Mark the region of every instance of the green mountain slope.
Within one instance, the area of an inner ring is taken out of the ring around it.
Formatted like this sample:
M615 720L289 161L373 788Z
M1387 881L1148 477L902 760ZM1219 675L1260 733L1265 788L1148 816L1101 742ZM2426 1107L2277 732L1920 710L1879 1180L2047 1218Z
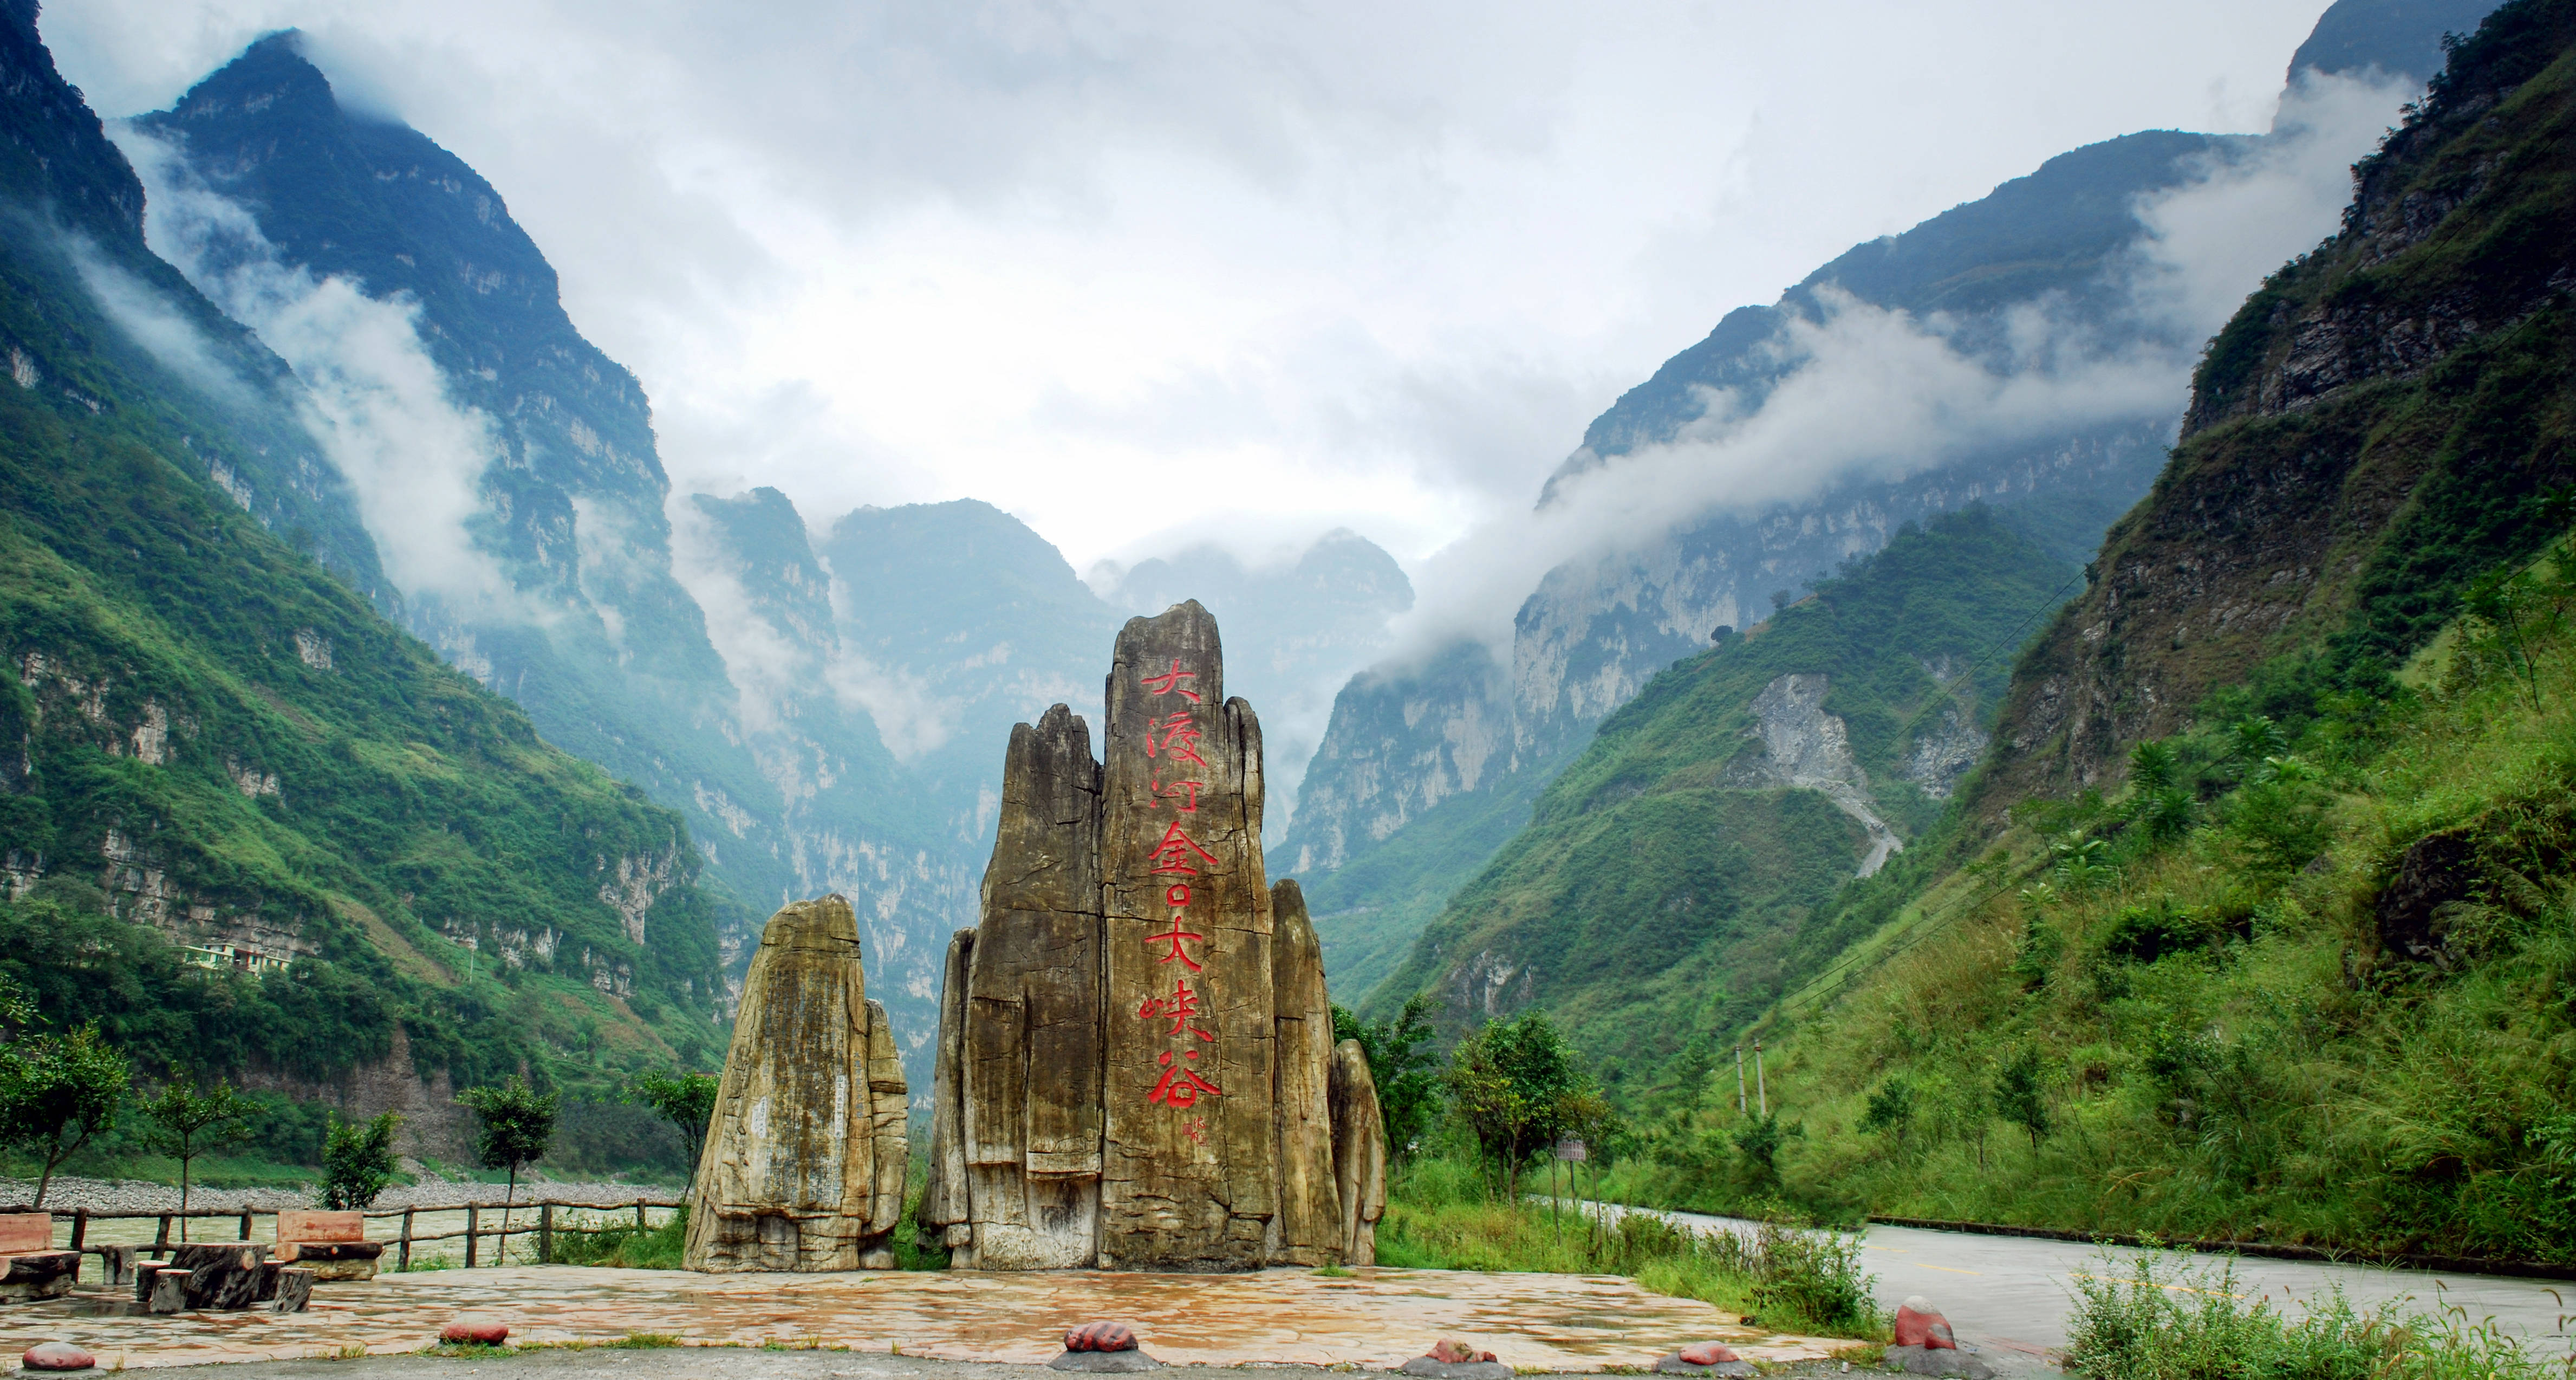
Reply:
M0 214L0 325L13 375L0 383L0 646L14 672L0 691L0 972L36 990L42 1015L58 1026L94 1017L149 1072L174 1059L298 1095L369 1098L409 1083L425 1151L461 1158L460 1128L433 1092L524 1068L574 1089L601 1087L623 1067L714 1059L722 993L714 934L733 904L697 885L698 857L678 816L540 741L526 718L393 626L349 583L373 564L361 529L333 528L342 558L329 570L261 525L282 515L292 537L325 547L301 518L335 519L328 470L275 486L304 504L251 512L224 480L228 459L260 456L264 425L293 426L273 361L141 247L141 188L35 40L30 6L0 14L0 48L11 65L9 143L20 151Z
M2576 551L2565 545L2576 460L2576 1L2515 0L2456 48L2429 96L2358 174L2343 232L2276 275L2213 342L2197 377L2188 432L2150 497L2113 529L2090 585L2020 662L1998 738L1947 851L1975 861L1843 914L1890 922L1747 1031L1770 1042L1775 1137L1736 1113L1732 1079L1666 1105L1629 1190L1714 1207L1758 1204L2398 1250L2576 1260L2564 1168L2576 1155L2574 1016L2576 904Z
M1981 507L1909 531L1765 624L1665 671L1614 715L1536 801L1528 825L1452 900L1366 1004L1374 1012L1425 989L1440 995L1452 1026L1541 1004L1633 1091L1691 1073L1692 1033L1740 1025L1776 995L1790 941L1859 868L1873 870L1940 816L1943 801L1982 747L2014 632L2071 589L2071 569Z
M2576 114L2554 52L2556 11L2511 5L2461 49L2402 131L2356 169L2358 193L2338 237L2273 275L2211 343L2197 374L2183 441L2151 497L2109 532L2086 595L2041 639L2016 682L2003 736L2014 745L1977 798L1987 811L2034 791L2105 782L2128 741L2172 731L2215 690L2262 662L2297 657L2271 673L2293 709L2299 687L2367 682L2370 669L2408 656L2453 615L2462 583L2502 559L2530 553L2555 533L2538 498L2573 483L2569 290L2576 285Z

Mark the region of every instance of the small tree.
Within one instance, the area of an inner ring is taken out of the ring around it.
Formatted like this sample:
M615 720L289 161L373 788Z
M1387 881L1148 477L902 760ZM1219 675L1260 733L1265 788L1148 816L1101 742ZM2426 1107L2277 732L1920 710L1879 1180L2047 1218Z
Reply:
M1582 1096L1594 1090L1576 1055L1544 1012L1532 1011L1511 1020L1492 1020L1462 1041L1453 1053L1448 1078L1457 1109L1484 1153L1500 1161L1507 1197L1516 1202L1518 1169L1533 1151L1553 1144Z
M398 1166L393 1141L402 1117L390 1110L362 1123L344 1123L334 1114L328 1124L324 1141L321 1207L332 1210L361 1210L371 1205L392 1180Z
M2043 1081L2041 1056L2035 1048L2025 1047L2016 1052L1999 1070L1992 1104L1998 1116L2026 1130L2035 1153L2051 1128Z
M1786 1139L1803 1135L1803 1124L1782 1125L1775 1112L1751 1118L1731 1136L1745 1170L1757 1188L1775 1188L1781 1183L1776 1157Z
M515 1196L515 1179L522 1168L545 1157L556 1129L559 1094L539 1094L530 1088L523 1077L515 1074L503 1086L467 1089L456 1099L476 1113L482 1124L477 1139L477 1158L485 1168L507 1170L508 1176L500 1258L505 1259L511 1211Z
M179 1160L181 1172L181 1234L185 1241L193 1158L239 1144L250 1136L250 1119L261 1110L258 1104L236 1092L227 1082L218 1080L209 1088L201 1088L194 1077L174 1063L160 1094L141 1103L141 1110L153 1126L141 1136L147 1148Z
M693 1169L700 1157L721 1082L716 1076L702 1073L647 1072L629 1080L625 1094L630 1101L646 1106L678 1127L688 1145Z
M1360 1044L1376 1087L1389 1152L1398 1159L1411 1154L1428 1135L1436 1112L1440 1083L1436 1057L1426 1049L1434 1034L1430 1018L1439 1006L1437 1000L1425 992L1408 999L1393 1022L1362 1021L1343 1007L1332 1007L1336 1041L1355 1038Z
M28 1147L42 1163L39 1184L32 1206L42 1208L52 1177L60 1165L102 1131L111 1127L130 1085L130 1070L123 1056L104 1041L94 1020L65 1035L38 1035L18 1039L0 1059L0 1138Z
M1869 1096L1858 1128L1865 1132L1887 1134L1900 1150L1914 1115L1916 1097L1912 1084L1901 1073L1888 1075Z

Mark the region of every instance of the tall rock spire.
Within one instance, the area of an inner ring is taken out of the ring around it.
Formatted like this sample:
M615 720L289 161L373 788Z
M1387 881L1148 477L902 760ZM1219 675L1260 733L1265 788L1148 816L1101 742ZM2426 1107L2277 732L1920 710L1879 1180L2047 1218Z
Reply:
M1118 638L1106 691L1105 763L1091 763L1087 725L1061 705L1012 732L1002 814L979 926L952 940L934 1094L932 1179L920 1214L964 1267L1222 1270L1338 1260L1350 1235L1337 1199L1329 1092L1333 1051L1319 947L1293 881L1269 886L1260 849L1264 776L1259 724L1249 704L1228 698L1215 620L1194 600L1128 623Z
M830 1271L893 1266L886 1240L901 1214L908 1163L906 1085L884 1008L866 996L857 922L849 902L838 894L785 906L769 922L747 973L734 1035L693 1189L683 1264L699 1271Z

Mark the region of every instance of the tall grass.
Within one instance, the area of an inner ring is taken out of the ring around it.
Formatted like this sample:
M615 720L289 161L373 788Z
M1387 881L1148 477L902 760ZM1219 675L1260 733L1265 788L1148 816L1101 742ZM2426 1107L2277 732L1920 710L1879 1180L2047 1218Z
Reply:
M1764 1224L1748 1237L1725 1231L1702 1235L1638 1213L1604 1224L1573 1208L1502 1200L1479 1167L1462 1159L1430 1156L1407 1165L1396 1176L1378 1236L1380 1264L1416 1268L1624 1275L1657 1292L1700 1299L1779 1331L1864 1339L1883 1335L1884 1320L1876 1308L1855 1237Z
M684 1204L664 1224L642 1228L622 1219L604 1220L592 1227L558 1227L546 1263L622 1268L680 1270L689 1210Z
M2214 1266L2152 1255L2127 1262L2106 1255L2100 1272L2075 1278L2078 1295L2069 1326L2068 1368L2092 1380L2519 1380L2567 1380L2576 1375L2576 1358L2538 1356L2491 1322L2469 1323L2463 1311L2425 1312L2406 1301L2381 1314L2359 1311L2337 1287L2293 1316L2264 1296L2249 1297L2228 1263Z
M1783 1126L1774 1161L1754 1162L1730 1073L1644 1129L1646 1143L1604 1185L1625 1200L1842 1221L1867 1213L2473 1256L2576 1261L2576 1002L2576 694L2576 628L2533 624L2509 646L2472 621L2382 696L2319 695L2310 714L2275 724L2227 705L2155 765L2179 794L2166 829L2135 792L2038 808L1973 868L1976 901L1936 936L1770 1037L1769 1099ZM2411 845L2434 834L2470 840L2474 883L2438 911L2439 952L2415 957L2382 941L2377 906Z

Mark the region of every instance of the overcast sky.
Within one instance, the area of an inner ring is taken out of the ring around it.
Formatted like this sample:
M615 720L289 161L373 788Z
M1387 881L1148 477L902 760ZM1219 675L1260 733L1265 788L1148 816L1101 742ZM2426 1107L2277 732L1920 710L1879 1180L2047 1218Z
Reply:
M64 72L109 117L160 108L263 31L298 26L346 99L396 113L483 171L555 265L577 326L644 381L675 486L721 492L774 483L819 522L853 506L978 496L1023 516L1077 566L1217 539L1248 554L1348 524L1413 564L1480 521L1524 507L1594 414L1738 305L1764 301L1855 241L1901 230L2073 146L2146 127L2252 132L2269 125L2286 62L2325 0L1670 2L1213 5L1198 2L674 5L646 0L52 0L41 27Z

